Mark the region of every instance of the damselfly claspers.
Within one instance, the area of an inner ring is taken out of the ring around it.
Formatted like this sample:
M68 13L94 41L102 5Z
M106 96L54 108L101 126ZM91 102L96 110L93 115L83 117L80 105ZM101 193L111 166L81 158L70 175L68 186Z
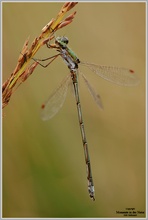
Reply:
M76 102L79 122L84 150L85 159L87 171L88 189L89 194L92 199L95 200L95 193L92 174L89 154L88 149L88 145L86 137L82 115L80 99L79 95L78 80L78 75L79 71L78 70L79 64L85 65L99 76L113 83L124 86L128 86L137 85L139 82L138 77L137 79L134 72L132 69L116 67L97 65L84 62L81 62L76 55L68 46L68 38L64 36L55 38L55 44L52 45L48 44L46 45L51 48L55 48L58 52L58 54L48 58L40 60L38 59L33 59L37 62L42 66L46 67L54 60L59 56L61 56L68 67L70 72L62 82L58 88L52 93L48 99L42 106L42 119L47 120L53 117L59 110L62 107L65 100L69 84L71 83L71 79L73 84ZM90 93L99 107L102 108L102 104L100 96L96 94L93 88L88 81L85 76L81 73L84 80ZM45 61L51 59L51 61L45 65L42 64L38 61Z

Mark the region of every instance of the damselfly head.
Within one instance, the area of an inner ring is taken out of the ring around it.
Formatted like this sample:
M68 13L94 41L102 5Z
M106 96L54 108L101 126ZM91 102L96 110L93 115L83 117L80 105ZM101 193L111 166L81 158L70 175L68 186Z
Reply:
M67 45L69 41L67 37L63 36L61 37L57 37L55 41L55 43L59 44L60 45L66 44Z

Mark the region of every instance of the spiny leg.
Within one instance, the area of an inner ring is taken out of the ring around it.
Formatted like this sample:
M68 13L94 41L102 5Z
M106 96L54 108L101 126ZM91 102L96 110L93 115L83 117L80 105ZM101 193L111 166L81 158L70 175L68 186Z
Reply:
M35 61L44 68L45 68L55 60L60 54L61 53L58 54L48 58L43 59L39 59L31 58ZM49 60L50 59L52 59L50 62L45 65L42 64L38 61L42 61L41 62Z

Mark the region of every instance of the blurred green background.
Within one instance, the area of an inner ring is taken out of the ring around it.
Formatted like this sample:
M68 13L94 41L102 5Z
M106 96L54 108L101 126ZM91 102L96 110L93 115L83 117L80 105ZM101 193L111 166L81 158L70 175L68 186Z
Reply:
M115 211L123 211L127 208L133 208L137 211L145 211L145 125L145 3L97 3L80 3L66 15L76 10L77 14L72 24L58 31L55 36L64 35L69 38L69 44L81 60L106 65L128 67L135 70L140 80L140 85L133 87L119 87L100 78L82 66L81 71L86 74L91 83L101 96L104 107L103 111L99 110L89 94L84 84L80 78L80 91L83 115L91 160L95 187L96 202L90 200L87 190L86 170L74 96L69 92L64 106L54 118L45 122L40 119L40 106L68 73L68 69L59 58L46 69L38 66L32 76L24 83L18 89L13 95L9 104L4 110L3 127L3 217L122 217L122 215L117 215ZM63 3L10 3L4 2L2 6L3 42L3 82L9 77L16 65L19 54L26 38L30 35L30 44L40 33L42 28L54 17L55 18ZM36 58L42 59L54 55L45 46L36 54ZM138 217L145 217L141 213Z

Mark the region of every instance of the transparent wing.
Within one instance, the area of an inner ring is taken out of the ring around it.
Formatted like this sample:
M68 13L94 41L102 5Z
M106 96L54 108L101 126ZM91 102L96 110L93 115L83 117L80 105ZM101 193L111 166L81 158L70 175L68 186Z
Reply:
M81 62L82 65L86 66L92 71L104 79L116 84L123 86L133 86L138 84L139 83L139 79L137 77L135 73L132 69L124 68L109 66L105 66L93 64L85 62Z
M46 120L50 119L56 115L63 105L67 94L68 86L70 82L71 78L70 79L70 75L69 73L66 77L55 91L50 95L48 99L42 106L41 116L43 120Z
M79 71L81 74L86 84L88 89L94 100L100 109L103 109L103 106L101 98L99 94L95 94L97 93L95 91L86 78L83 74L83 73Z

